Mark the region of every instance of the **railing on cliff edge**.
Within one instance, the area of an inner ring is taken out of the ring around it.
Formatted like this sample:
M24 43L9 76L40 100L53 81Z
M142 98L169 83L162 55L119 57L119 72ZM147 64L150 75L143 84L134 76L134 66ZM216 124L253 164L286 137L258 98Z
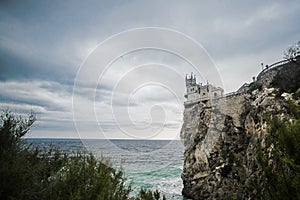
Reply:
M266 69L265 67L257 76L257 80L264 74L268 71L275 68L279 66L281 66L288 63L292 61L298 61L296 60L300 59L300 56L296 56L295 58L291 59L285 59L274 63L270 65L266 65ZM233 92L231 92L224 95L224 97L228 97L243 93L245 92L241 92L235 91Z
M266 65L266 68L261 71L257 76L257 80L258 79L264 74L271 69L273 69L277 67L288 63L292 61L291 59L284 59L286 60L282 60L277 62L270 65Z

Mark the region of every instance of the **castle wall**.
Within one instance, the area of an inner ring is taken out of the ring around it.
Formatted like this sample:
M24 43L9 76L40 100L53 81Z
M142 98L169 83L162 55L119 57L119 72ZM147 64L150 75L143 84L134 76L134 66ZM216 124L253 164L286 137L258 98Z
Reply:
M200 99L200 95L197 93L192 93L187 95L187 100L188 102L198 100L196 99Z

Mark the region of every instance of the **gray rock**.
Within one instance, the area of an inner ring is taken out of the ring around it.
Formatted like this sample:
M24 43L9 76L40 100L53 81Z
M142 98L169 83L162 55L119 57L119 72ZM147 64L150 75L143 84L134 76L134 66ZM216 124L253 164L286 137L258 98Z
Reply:
M283 74L282 69L289 72L296 69L294 65L285 64L285 67L280 66L275 69L271 69L259 76L257 81L250 86L247 93L233 95L216 100L212 100L187 106L184 111L184 121L181 132L181 140L185 147L184 158L185 158L182 176L184 187L182 192L184 196L193 199L256 199L258 193L264 191L257 191L254 185L260 183L259 179L262 173L257 158L258 147L262 147L264 151L269 157L272 163L272 145L267 142L268 128L266 120L266 116L286 116L287 112L286 107L287 99L276 95L279 89L272 85L278 74ZM297 65L297 76L299 77L299 65ZM292 95L286 94L284 95L292 99ZM256 87L260 85L258 89L252 87Z

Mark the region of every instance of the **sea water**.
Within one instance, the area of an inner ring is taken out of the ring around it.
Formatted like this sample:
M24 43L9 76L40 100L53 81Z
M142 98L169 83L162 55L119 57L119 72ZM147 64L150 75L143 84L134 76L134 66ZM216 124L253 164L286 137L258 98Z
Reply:
M101 156L109 157L113 165L117 168L122 168L127 178L127 181L132 183L133 193L135 193L142 188L154 190L158 190L169 199L182 200L183 198L181 194L182 186L183 188L181 177L183 162L183 146L180 141L176 140L109 140L87 139L82 140L78 139L27 139L28 142L46 149L50 145L56 146L66 153L75 152L78 150L87 150L100 157Z

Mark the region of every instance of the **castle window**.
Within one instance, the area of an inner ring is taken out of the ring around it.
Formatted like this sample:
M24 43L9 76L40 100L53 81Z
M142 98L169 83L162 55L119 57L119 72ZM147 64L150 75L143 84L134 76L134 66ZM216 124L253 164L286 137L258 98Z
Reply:
M206 93L203 93L203 95L206 95Z
M217 93L215 91L214 96L215 97L217 97Z

